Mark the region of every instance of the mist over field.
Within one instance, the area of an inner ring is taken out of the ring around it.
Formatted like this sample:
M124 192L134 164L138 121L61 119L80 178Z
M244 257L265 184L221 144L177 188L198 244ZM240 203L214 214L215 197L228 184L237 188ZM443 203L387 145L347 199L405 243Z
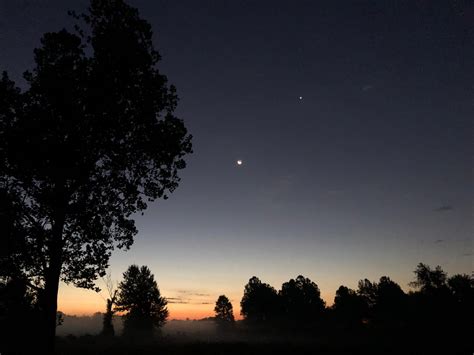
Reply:
M161 335L168 337L178 337L184 340L188 338L191 340L213 340L218 336L215 321L206 319L204 320L170 320L161 328ZM96 313L90 316L85 316L63 315L64 322L57 328L57 336L66 336L71 335L75 336L94 335L99 335L102 329L103 313ZM113 324L117 335L121 335L123 328L122 318L118 316L113 318Z

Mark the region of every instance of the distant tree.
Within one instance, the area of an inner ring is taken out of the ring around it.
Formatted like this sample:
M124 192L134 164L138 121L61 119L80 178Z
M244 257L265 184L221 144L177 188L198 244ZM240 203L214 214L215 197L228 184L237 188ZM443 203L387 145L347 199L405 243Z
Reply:
M215 314L215 318L219 323L219 324L224 326L227 325L234 323L233 307L231 302L230 301L225 295L222 295L218 297L214 310Z
M253 322L265 322L273 320L279 315L280 307L279 297L275 289L269 285L260 281L257 277L253 276L245 287L243 297L241 301L241 313L245 318L247 320Z
M371 282L371 281L367 279L363 279L358 282L358 287L357 294L362 297L365 301L368 308L372 308L375 305L377 297L377 283L375 282Z
M400 324L402 315L405 311L406 303L406 296L405 294L399 285L386 276L382 276L378 283L367 280L369 279L359 280L357 294L363 299L365 306L364 317L380 323L385 323Z
M138 11L121 0L91 0L87 14L73 16L78 23L76 34L64 30L44 35L34 57L35 67L24 75L27 85L22 93L4 72L0 80L0 223L2 227L2 248L8 249L0 254L0 276L10 276L11 270L21 270L31 290L41 290L44 324L41 328L51 351L54 345L59 280L85 288L94 288L97 277L105 274L113 247L129 248L137 231L132 216L146 209L148 201L164 198L179 185L178 171L185 167L184 156L191 152L191 139L182 121L173 115L177 102L175 88L169 85L157 66L160 56L153 46L151 26L139 17Z
M353 290L349 288L344 286L340 286L336 292L332 308L335 318L336 322L345 327L352 327L360 325L363 317L366 313L366 301L359 295Z
M452 330L456 328L457 323L453 306L453 296L447 282L448 279L447 274L440 266L436 266L433 270L430 266L419 262L414 272L416 279L408 284L415 289L415 292L410 293L409 297L410 305L410 324L423 335L426 336L434 332L442 332L447 336Z
M107 298L106 303L106 310L103 316L103 324L102 335L107 336L114 336L115 332L113 324L113 318L115 311L113 307L116 301L117 295L118 290L115 288L115 284L110 273L105 276L104 280L108 294L109 298Z
M474 311L474 277L464 274L457 274L449 278L447 282L452 296L452 305L450 315L450 320L451 330L455 337L461 337L466 340L472 338L472 330ZM470 345L472 348L472 340Z
M414 272L415 274L415 281L410 282L410 286L420 290L423 293L432 293L447 288L447 275L438 264L434 270L427 265L420 262Z
M456 274L449 278L447 282L456 303L461 304L466 304L474 305L474 277L470 276L466 274Z
M386 276L382 276L376 286L376 300L373 309L373 315L375 320L386 325L400 326L405 318L406 309L407 305L406 300L406 295L399 285Z
M164 325L168 316L167 303L166 299L160 295L159 289L153 275L148 267L144 266L131 265L123 274L123 281L119 283L115 311L126 312L123 316L124 322L124 335L131 335L141 333L147 333L151 334L154 328L159 328Z
M319 287L308 278L300 275L296 279L292 279L282 285L279 295L281 299L284 315L287 321L291 321L301 323L320 320L320 319L325 308L325 302L321 299Z

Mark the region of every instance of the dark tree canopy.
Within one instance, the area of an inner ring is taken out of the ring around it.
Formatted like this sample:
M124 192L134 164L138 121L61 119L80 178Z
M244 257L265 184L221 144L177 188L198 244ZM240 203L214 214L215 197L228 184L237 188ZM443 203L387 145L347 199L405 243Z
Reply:
M50 344L53 336L59 280L86 288L93 288L96 278L105 274L113 247L129 248L137 231L132 216L146 208L148 201L167 197L179 184L178 170L185 167L184 156L191 152L191 138L182 121L173 115L178 100L174 88L157 68L160 56L153 47L151 26L139 17L138 11L121 0L92 0L87 14L73 16L78 23L76 34L63 30L43 35L40 48L35 50L35 67L24 74L28 87L21 92L4 72L0 82L0 218L2 230L0 269L4 276L21 273L29 282L30 288L44 291L44 307Z
M337 322L344 326L353 326L360 325L363 317L366 313L366 308L367 308L365 300L353 290L344 286L340 286L336 292L332 309Z
M153 275L148 267L144 266L131 265L123 274L124 281L119 283L115 311L125 312L124 316L124 334L133 334L137 332L152 332L154 327L158 328L164 325L168 316L167 303L166 299L161 296L159 289Z
M405 302L407 297L399 285L386 276L382 276L379 280L379 282L372 282L367 279L361 280L359 281L357 295L363 300L364 306L364 317L373 321L382 322L386 322L389 318L395 323L399 321L404 311L406 306Z
M411 286L418 289L423 293L430 293L447 287L447 275L440 266L436 266L434 270L429 266L423 263L419 263L415 271L415 280L410 283Z
M241 303L241 313L247 321L262 322L274 319L279 315L280 307L279 297L275 289L269 285L261 282L258 278L254 276L249 281L244 290L244 294Z
M371 281L367 279L363 279L358 282L358 288L357 292L359 296L361 296L365 301L368 308L372 307L375 305L377 297L377 283L375 282L371 282Z
M233 308L232 304L228 298L224 295L222 295L218 297L214 310L216 320L222 323L233 323L234 321Z
M466 274L456 274L449 278L447 283L452 293L454 299L456 303L467 304L474 305L474 277L470 276Z
M309 279L299 275L296 279L292 279L282 285L282 287L279 293L281 300L284 314L287 319L302 322L315 321L320 319L325 307L325 302L321 299L319 287Z
M376 320L387 324L391 323L395 324L402 321L405 315L407 305L406 295L399 285L386 276L382 276L379 281L376 287L376 302L373 308L373 316Z

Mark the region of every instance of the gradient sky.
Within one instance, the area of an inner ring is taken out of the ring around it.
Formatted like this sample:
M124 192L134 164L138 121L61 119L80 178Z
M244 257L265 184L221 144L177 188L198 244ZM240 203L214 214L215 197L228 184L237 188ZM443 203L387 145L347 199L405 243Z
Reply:
M129 0L154 28L156 46L163 57L161 69L177 87L181 99L177 112L194 136L194 154L188 158L188 166L182 173L182 183L169 200L151 204L144 216L137 217L139 232L130 252L116 251L111 260L111 273L117 281L130 263L149 266L154 273L163 295L170 299L171 318L198 318L211 315L217 295L226 294L232 301L237 315L244 285L253 274L279 289L282 283L302 273L317 283L326 302L331 305L336 288L342 284L355 288L360 278L375 280L386 274L407 290L417 263L440 264L449 274L473 272L473 196L472 143L474 108L474 6L463 0L443 1L420 0L388 1L275 1L225 0L215 1ZM87 1L33 0L0 0L0 70L6 70L21 84L21 72L32 67L32 50L39 45L40 34L70 25L67 9L83 10ZM105 310L104 294L61 285L59 306L65 313L86 314ZM243 159L243 166L237 166L236 159Z

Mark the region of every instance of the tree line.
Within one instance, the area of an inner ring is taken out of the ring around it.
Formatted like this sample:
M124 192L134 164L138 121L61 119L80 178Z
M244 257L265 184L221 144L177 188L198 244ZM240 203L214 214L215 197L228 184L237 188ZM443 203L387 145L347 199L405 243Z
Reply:
M310 337L317 332L330 329L351 333L364 329L387 332L409 331L432 336L437 333L447 336L456 334L462 340L469 339L468 333L472 326L474 310L474 279L472 275L458 274L449 277L440 266L433 268L420 262L414 271L415 278L409 285L413 289L406 293L395 281L384 275L378 281L360 280L356 290L342 285L337 289L333 305L328 307L322 299L318 284L301 275L284 283L279 291L254 276L248 280L240 304L243 327L258 332L278 332L282 334L302 334ZM110 296L107 300L103 320L102 336L111 337L115 335L112 319L119 311L123 322L123 338L151 338L167 321L169 314L166 298L162 296L152 273L147 266L132 265L123 273L123 279L115 289L109 276L106 285ZM1 334L5 336L3 346L18 333L34 338L40 318L40 310L38 301L23 280L12 278L0 283L0 312ZM224 295L220 295L216 301L214 310L217 329L223 332L238 332L234 316L232 302ZM59 315L56 320L59 326L61 319Z
M360 280L356 290L341 285L336 292L333 305L328 307L322 298L318 285L308 278L301 275L284 283L278 291L270 285L261 281L258 277L252 277L245 286L240 305L243 322L250 327L257 326L261 329L269 328L301 332L324 326L332 326L348 330L364 327L399 329L411 327L423 327L443 329L447 325L462 332L472 324L472 317L474 310L474 278L466 274L457 274L450 277L438 266L434 268L420 262L414 271L414 280L409 284L412 289L408 293L404 292L401 286L387 276L382 276L378 281ZM110 304L114 302L114 311L124 312L124 334L142 329L151 333L153 327L160 328L166 321L168 314L166 298L162 297L150 271L146 266L139 267L133 264L123 275L124 280L119 284L116 300L107 299L107 310L104 314L104 327L103 334L110 335L111 321ZM224 295L220 295L215 303L214 320L222 330L230 330L235 322L232 302Z
M137 231L133 217L147 209L147 203L166 198L178 187L180 170L186 167L185 157L192 153L192 138L182 120L175 115L178 99L176 89L159 69L160 54L154 47L151 25L141 18L139 12L122 0L92 0L84 13L71 12L70 28L44 34L34 53L34 67L24 73L25 84L23 90L3 71L0 80L0 340L1 353L20 334L26 334L31 341L21 343L43 353L54 353L55 328L62 320L57 311L57 296L60 282L87 289L97 289L96 280L105 275L112 252L116 249L130 249ZM432 270L424 266L416 280L417 291L405 295L387 278L377 282L363 281L358 290L339 288L334 307L325 307L316 284L302 276L291 280L278 292L257 278L252 278L246 286L241 305L242 314L247 324L310 324L332 320L348 326L364 324L383 324L390 314L400 318L400 324L427 324L468 324L465 314L472 313L472 279L464 275L448 278L441 269ZM166 300L162 298L149 270L133 266L124 279L140 280L153 290L140 307L134 308L126 301L144 297L136 287L125 284L109 297L104 324L109 324L116 311L123 312L128 329L148 330L162 325L166 318ZM221 322L230 322L232 310L229 300L222 297L216 306ZM114 330L106 326L103 333L112 334ZM403 312L395 312L394 307L403 306Z
M285 327L300 328L332 324L336 326L349 329L361 326L399 328L414 326L443 329L448 325L462 331L470 329L474 312L474 279L472 275L458 274L448 277L439 265L434 269L420 262L414 272L415 278L410 284L411 290L407 293L394 281L387 276L382 276L378 281L360 280L356 290L341 285L336 292L333 305L327 308L321 297L317 284L301 275L284 283L279 291L255 277L251 278L245 288L241 304L241 313L245 321L255 324L279 324Z

